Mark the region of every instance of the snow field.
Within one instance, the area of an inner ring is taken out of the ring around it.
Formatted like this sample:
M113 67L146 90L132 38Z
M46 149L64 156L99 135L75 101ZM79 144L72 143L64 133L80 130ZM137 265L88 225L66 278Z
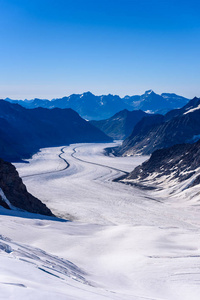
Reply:
M124 173L121 171L130 171L146 157L115 158L103 156L103 149L108 146L104 144L80 144L70 146L64 149L63 157L69 162L70 167L64 171L58 172L59 168L63 169L64 161L60 162L59 154L60 148L43 149L27 164L15 164L20 174L27 175L49 172L54 172L35 176L24 177L24 181L31 193L44 201L57 215L73 220L68 222L21 212L8 212L1 208L0 224L1 228L0 251L1 268L0 287L1 295L6 299L42 299L46 297L50 299L85 300L113 299L124 300L194 300L199 299L200 287L200 265L199 212L197 207L184 202L183 206L177 205L178 199L171 200L121 183L111 181ZM45 151L49 156L44 155ZM87 161L80 161L75 158Z

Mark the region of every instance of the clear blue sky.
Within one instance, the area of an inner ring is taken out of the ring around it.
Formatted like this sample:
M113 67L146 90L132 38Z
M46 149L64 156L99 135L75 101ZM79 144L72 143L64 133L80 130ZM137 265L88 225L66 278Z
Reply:
M9 97L17 99L32 98L36 97L49 98L59 97L73 93L81 93L85 91L90 91L96 94L105 94L109 93L123 95L141 94L148 89L153 89L156 93L167 92L174 92L191 98L195 96L200 97L200 1L142 0L46 0L0 0L0 98Z

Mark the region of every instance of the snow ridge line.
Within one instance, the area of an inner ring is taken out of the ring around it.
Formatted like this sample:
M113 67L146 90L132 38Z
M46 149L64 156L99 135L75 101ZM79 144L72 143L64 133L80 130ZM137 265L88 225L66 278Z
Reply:
M44 172L40 173L36 173L34 174L21 176L21 178L25 178L35 176L44 175L48 174L57 173L65 170L70 167L70 165L67 161L67 160L62 157L62 154L66 153L64 151L64 150L66 147L67 146L63 147L59 150L62 152L58 155L59 158L65 162L66 166L63 168L59 170L53 171Z

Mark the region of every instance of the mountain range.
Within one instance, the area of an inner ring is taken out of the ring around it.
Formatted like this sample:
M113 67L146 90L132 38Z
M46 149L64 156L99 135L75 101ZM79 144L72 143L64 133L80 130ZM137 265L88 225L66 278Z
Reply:
M159 182L161 177L169 180L183 182L192 179L188 186L192 187L200 183L200 176L198 172L199 158L199 142L192 144L172 145L186 142L193 143L200 138L200 99L196 98L188 102L188 99L172 94L157 95L152 91L147 91L144 95L121 98L117 96L95 96L89 92L82 95L74 95L60 99L56 99L51 101L36 99L32 101L8 101L0 100L0 157L4 158L0 160L0 205L9 209L21 209L30 212L53 216L51 211L38 199L28 193L14 166L2 160L13 161L18 161L29 157L41 148L65 145L70 143L91 142L108 142L114 139L122 139L126 138L122 145L114 151L118 155L149 154L153 152L151 158L122 179L123 182L129 182L144 185L148 183L151 187ZM92 115L98 118L115 110L119 111L123 106L127 107L106 120L94 120L89 122L81 118L77 112L70 108L65 108L66 103L73 106L89 119ZM181 108L170 110L170 106L175 107L182 106L181 103L186 105ZM155 113L171 110L164 115ZM171 147L170 148L153 151L160 148ZM136 109L131 112L127 108ZM144 108L145 112L137 108ZM99 109L99 98L101 104Z
M132 133L128 138L124 140L123 144L119 147L114 150L117 155L147 155L158 149L165 148L172 146L176 144L187 143L193 143L200 138L200 98L194 98L182 108L170 111L165 115L156 114L151 116L144 117L141 121L136 124Z
M32 109L27 109L17 104L10 103L0 99L0 157L8 161L16 161L30 157L33 153L37 152L40 148L66 145L70 143L91 142L108 142L113 140L91 124L80 117L76 112L71 109L61 109L57 108L53 109L40 108Z
M186 104L190 100L184 97L171 93L164 93L160 95L156 94L152 90L148 90L143 95L127 96L121 98L117 95L105 95L97 96L89 92L81 94L73 94L67 97L49 100L44 99L22 100L13 100L7 97L5 100L12 103L17 103L26 108L35 108L39 107L48 108L71 108L77 112L82 118L90 120L99 120L106 119L111 117L118 112L125 109L130 110L141 110L146 111L152 113L159 113L164 114L172 109L179 108Z

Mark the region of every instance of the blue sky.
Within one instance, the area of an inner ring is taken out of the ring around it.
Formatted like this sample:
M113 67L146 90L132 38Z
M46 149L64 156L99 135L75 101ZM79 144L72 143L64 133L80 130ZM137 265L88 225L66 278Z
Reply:
M142 94L145 90L152 89L157 93L168 92L174 92L189 97L200 96L200 1L142 0L92 0L32 0L0 0L0 98L10 97L17 99L32 98L36 97L47 98L61 97L73 93L79 93L90 91L96 94L105 94L109 93L123 95Z

